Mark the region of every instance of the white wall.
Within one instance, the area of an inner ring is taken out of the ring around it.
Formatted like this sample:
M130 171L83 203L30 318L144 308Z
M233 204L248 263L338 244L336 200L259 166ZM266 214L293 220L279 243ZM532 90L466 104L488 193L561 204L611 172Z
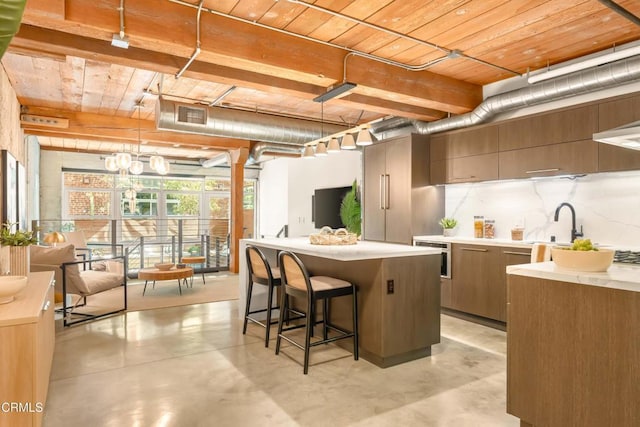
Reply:
M260 220L260 233L266 236L273 236L286 222L289 226L289 237L306 236L316 231L311 220L312 208L312 196L315 189L348 186L356 180L360 186L362 182L362 159L360 151L349 152L343 151L323 158L319 157L310 159L294 158L282 158L265 162L259 178L261 203L259 216Z
M577 229L583 224L585 236L594 241L619 247L640 248L640 171L594 174L573 179L565 178L553 178L447 185L445 207L446 215L458 219L457 236L473 237L473 215L480 215L496 221L496 238L510 238L510 229L518 222L524 222L525 227L524 240L548 240L551 235L557 236L558 241L570 241L571 217L569 209L563 207L558 222L554 222L555 209L562 202L570 202L576 210Z

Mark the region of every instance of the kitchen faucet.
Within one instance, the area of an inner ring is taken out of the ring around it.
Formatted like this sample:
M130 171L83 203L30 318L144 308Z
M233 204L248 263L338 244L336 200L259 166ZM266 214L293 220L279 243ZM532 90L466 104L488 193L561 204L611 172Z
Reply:
M572 218L571 243L573 243L576 238L584 236L582 228L582 224L579 233L576 228L576 223L575 210L573 206L569 203L563 202L556 208L554 218L554 222L558 222L560 212L561 208L565 206L569 208L571 212Z

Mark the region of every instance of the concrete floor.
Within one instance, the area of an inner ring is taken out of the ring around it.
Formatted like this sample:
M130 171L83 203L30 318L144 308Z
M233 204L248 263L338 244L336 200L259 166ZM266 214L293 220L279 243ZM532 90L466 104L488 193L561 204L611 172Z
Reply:
M275 340L265 349L263 339L264 329L252 324L244 337L236 300L198 305L134 312L58 331L51 380L43 425L47 427L98 426L333 426L518 426L520 421L506 413L506 333L443 315L441 344L432 347L432 356L383 370L362 359L354 361L351 353L331 345L312 348L309 375L302 374L302 351L283 342L283 349L278 357L274 355Z

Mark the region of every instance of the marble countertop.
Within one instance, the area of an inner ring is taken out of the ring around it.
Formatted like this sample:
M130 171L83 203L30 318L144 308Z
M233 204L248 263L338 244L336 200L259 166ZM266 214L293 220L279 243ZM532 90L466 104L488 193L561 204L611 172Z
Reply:
M331 259L342 261L348 261L397 257L429 255L439 255L442 251L437 248L423 247L368 241L359 241L354 245L312 245L309 241L308 237L300 238L277 238L255 239L244 239L240 241L249 244L253 244L257 246L275 249L288 250L297 253Z
M509 239L489 239L483 238L461 237L456 236L448 237L440 235L426 235L422 236L414 236L413 241L429 241L453 243L464 244L471 244L493 246L498 246L520 248L526 248L530 249L533 245L534 242L526 241L516 241Z
M573 271L560 268L553 262L544 262L542 263L526 264L507 266L506 272L508 274L560 281L581 284L596 286L629 291L640 292L640 265L615 264L611 265L607 271L598 273Z

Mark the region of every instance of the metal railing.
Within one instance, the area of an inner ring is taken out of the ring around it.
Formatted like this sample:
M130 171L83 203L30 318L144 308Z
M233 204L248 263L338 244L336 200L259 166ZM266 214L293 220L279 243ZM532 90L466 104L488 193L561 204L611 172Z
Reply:
M33 221L31 229L35 230L40 243L46 233L53 231L82 231L86 239L86 247L91 249L92 256L105 257L124 254L128 256L128 275L134 278L140 268L150 267L159 262L179 263L183 256L205 256L205 262L199 267L195 268L195 273L220 271L229 269L229 239L228 220L197 219L195 218L162 220L158 219L88 220L47 220Z

